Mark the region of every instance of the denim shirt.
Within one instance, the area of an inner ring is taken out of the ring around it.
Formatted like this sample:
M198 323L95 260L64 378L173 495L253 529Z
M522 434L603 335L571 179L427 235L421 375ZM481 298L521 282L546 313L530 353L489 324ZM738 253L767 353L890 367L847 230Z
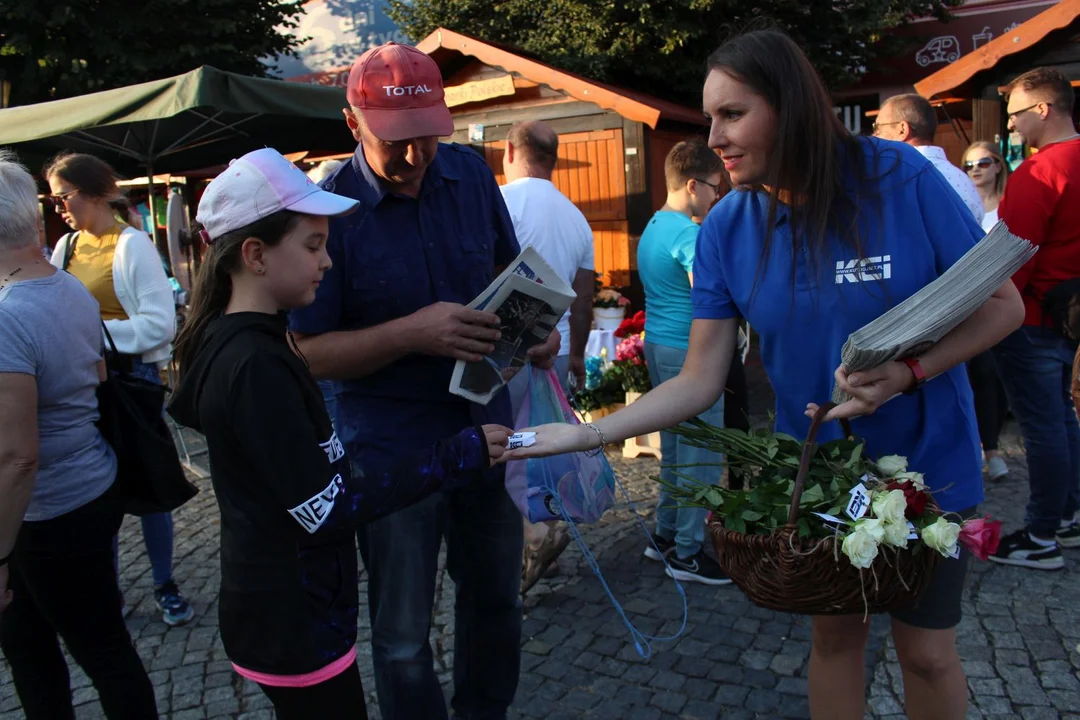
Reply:
M479 154L458 144L440 144L416 198L393 193L371 170L359 146L351 160L322 182L324 189L361 201L353 214L331 219L327 249L334 267L325 274L313 305L292 311L289 326L298 333L313 334L367 328L401 318L439 301L468 304L493 280L495 267L509 264L520 251L513 226L493 174ZM511 424L508 395L502 392L485 407L448 393L454 359L412 353L367 376L334 382L338 431L352 458L371 468L383 467L388 460L457 433L466 426L490 422Z

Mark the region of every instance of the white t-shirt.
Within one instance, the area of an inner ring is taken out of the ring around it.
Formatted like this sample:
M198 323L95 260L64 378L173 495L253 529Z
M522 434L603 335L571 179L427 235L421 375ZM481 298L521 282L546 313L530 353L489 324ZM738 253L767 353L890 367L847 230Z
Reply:
M971 211L976 221L981 225L985 212L982 201L973 182L964 171L950 163L941 147L928 145L926 146L914 146L920 153L929 160L945 179L950 186L956 191L964 203Z
M998 209L996 207L995 209L985 213L984 217L981 224L984 231L988 233L999 221Z
M585 217L578 208L549 181L545 179L526 177L500 187L521 248L532 246L548 263L559 276L571 286L579 268L591 271L595 268L592 231ZM557 327L562 337L560 355L568 355L570 348L569 309L560 320Z

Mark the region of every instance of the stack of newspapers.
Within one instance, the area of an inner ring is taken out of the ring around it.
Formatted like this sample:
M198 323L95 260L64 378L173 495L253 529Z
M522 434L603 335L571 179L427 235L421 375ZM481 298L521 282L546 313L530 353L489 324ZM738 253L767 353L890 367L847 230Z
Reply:
M1027 241L1012 234L1003 222L999 222L983 239L937 279L875 320L850 335L842 350L842 364L849 373L874 368L893 360L922 354L986 302L1001 285L1034 256L1037 248ZM851 398L838 387L834 387L832 401L839 404Z

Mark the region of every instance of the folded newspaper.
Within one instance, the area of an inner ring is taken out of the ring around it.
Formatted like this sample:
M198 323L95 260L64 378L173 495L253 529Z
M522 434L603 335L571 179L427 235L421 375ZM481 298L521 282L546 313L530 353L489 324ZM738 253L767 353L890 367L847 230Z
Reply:
M875 320L850 335L842 350L842 365L850 372L871 369L898 358L921 355L986 302L996 290L1031 258L1038 249L1030 243L1012 234L1003 221L999 222L986 236L937 279ZM832 401L839 404L850 399L847 393L834 386Z
M499 315L501 338L494 342L495 350L479 362L456 361L448 391L485 406L495 395L526 363L528 349L545 342L576 296L573 290L532 247L527 247L468 307Z

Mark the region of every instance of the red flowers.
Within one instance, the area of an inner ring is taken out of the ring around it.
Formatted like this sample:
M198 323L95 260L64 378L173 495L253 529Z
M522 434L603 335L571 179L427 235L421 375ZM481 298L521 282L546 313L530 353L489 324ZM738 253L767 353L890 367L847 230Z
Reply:
M613 334L615 337L624 338L633 335L639 334L644 331L645 319L645 315L644 311L639 311L631 317L624 319L618 328Z
M905 511L905 518L910 521L921 516L925 511L929 496L925 490L920 490L915 484L908 480L890 482L887 486L888 490L898 489L902 490L907 501L907 507Z
M959 542L981 560L985 560L997 551L1000 539L1001 529L1001 522L992 520L989 517L970 519L962 525L959 537Z

